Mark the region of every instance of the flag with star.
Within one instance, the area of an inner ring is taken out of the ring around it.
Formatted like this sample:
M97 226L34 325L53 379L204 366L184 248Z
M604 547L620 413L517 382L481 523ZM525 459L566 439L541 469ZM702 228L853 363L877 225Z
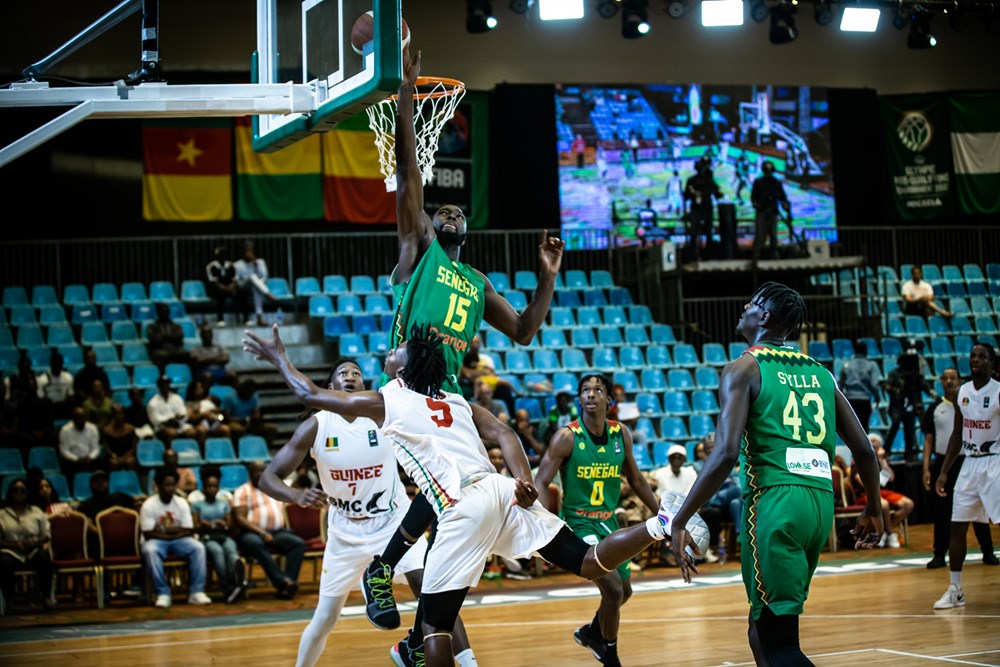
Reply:
M233 122L230 118L155 119L144 122L142 131L144 159L143 188L143 218L148 221L181 221L185 222L228 221L233 219L232 179L233 159Z

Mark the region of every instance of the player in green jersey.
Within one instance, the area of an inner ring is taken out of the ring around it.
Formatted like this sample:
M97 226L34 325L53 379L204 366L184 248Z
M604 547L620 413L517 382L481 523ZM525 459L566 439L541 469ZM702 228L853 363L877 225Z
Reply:
M561 517L573 532L590 545L595 545L619 527L615 513L621 493L621 476L624 475L636 494L654 514L658 511L659 501L635 462L632 450L632 435L624 424L606 419L611 399L610 382L601 374L588 374L581 379L577 393L582 409L582 417L559 429L553 437L536 474L535 487L547 490L557 470L561 470L563 494ZM573 635L577 643L591 650L599 661L610 667L618 666L617 640L621 606L631 597L630 561L626 561L618 568L595 581L601 593L601 604L591 623L578 628Z
M404 57L403 82L398 92L395 141L397 222L399 258L390 280L398 303L390 335L390 348L395 348L404 341L414 326L427 326L442 338L448 377L441 389L459 394L458 375L470 343L484 320L516 342L529 345L543 323L551 302L565 244L543 231L539 251L540 269L537 288L526 308L519 314L495 289L483 273L459 260L461 248L466 243L467 223L464 212L456 205L441 206L431 218L425 210L421 172L417 163L414 124L414 94L422 56L417 51L414 60ZM392 594L392 570L408 549L430 526L434 518L433 510L422 495L418 494L389 544L370 564L362 580L368 618L374 626L384 629L399 627L400 619ZM379 386L389 379L383 374Z
M825 366L784 344L787 337L797 338L806 319L806 305L798 293L784 285L772 282L761 285L745 306L736 330L751 346L723 369L720 384L720 415L715 437L715 447L674 520L672 549L679 559L690 539L679 527L719 489L739 459L744 496L741 562L750 608L748 638L758 666L812 665L800 649L798 623L820 553L829 535L833 511L832 466L836 435L840 435L853 453L869 500L851 532L857 537L855 548L871 548L878 544L883 532L877 460L858 419ZM682 562L682 577L690 582L689 566Z

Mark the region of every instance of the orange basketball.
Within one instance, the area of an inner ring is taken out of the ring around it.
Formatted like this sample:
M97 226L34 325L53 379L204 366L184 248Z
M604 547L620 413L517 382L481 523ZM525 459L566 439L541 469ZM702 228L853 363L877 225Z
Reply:
M368 11L357 19L352 27L351 36L351 45L356 54L362 55L364 45L371 41L374 36L374 26L373 11ZM402 49L405 50L410 42L410 31L405 19L401 19L401 27Z

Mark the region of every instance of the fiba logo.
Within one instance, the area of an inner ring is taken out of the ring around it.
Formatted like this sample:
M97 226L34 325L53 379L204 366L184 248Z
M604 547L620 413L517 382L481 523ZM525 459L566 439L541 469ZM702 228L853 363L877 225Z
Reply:
M904 146L913 152L921 152L929 146L933 137L933 126L922 111L909 111L904 113L897 127L897 135Z

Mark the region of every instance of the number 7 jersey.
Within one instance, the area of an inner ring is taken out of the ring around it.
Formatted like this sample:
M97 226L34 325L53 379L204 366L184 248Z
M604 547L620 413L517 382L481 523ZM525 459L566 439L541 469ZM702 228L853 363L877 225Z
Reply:
M807 486L832 491L832 465L836 445L835 396L835 382L829 370L807 355L790 348L760 344L749 348L743 354L750 354L758 362L761 378L760 393L750 406L740 454L740 464L744 496L762 488L779 485Z

